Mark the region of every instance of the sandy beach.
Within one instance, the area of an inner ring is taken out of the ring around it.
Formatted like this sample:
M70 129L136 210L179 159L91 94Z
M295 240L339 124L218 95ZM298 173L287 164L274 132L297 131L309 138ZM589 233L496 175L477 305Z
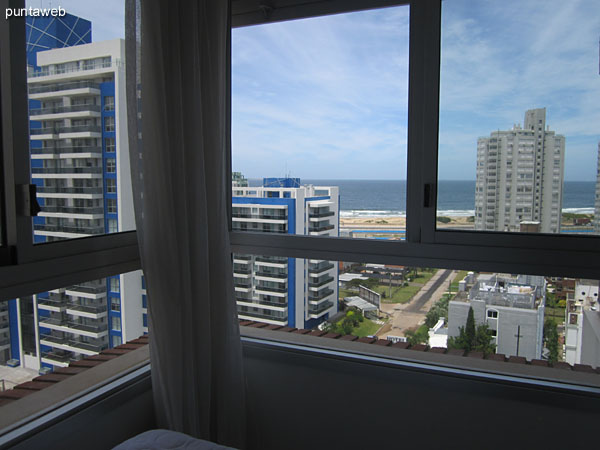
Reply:
M407 222L405 217L394 216L392 217L359 217L340 217L340 228L348 230L404 230ZM474 223L469 221L469 217L465 216L453 217L447 217L451 221L447 223L437 222L438 228L451 228L470 229L474 228Z

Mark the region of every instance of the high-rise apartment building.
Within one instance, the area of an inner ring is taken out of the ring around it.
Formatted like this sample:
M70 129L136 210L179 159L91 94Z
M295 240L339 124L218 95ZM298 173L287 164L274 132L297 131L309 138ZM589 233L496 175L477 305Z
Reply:
M597 172L597 176L595 194L595 200L594 221L594 234L600 234L600 141L598 144L598 149Z
M117 39L37 52L35 60L29 57L28 75L32 182L37 185L37 198L42 211L34 219L34 243L42 243L135 229L129 163L125 92L124 41ZM135 338L147 331L143 306L144 288L140 270L66 287L11 301L10 309L11 358L19 359L22 366L32 368L66 366L69 362Z
M523 224L536 225L535 230L544 233L560 233L565 144L565 138L546 127L546 108L526 110L524 126L515 125L512 130L491 132L490 137L478 138L476 187L475 198L475 226L476 230L519 232Z
M330 261L270 256L235 254L234 259L234 283L239 318L301 328L313 328L338 312L338 265ZM337 187L324 187L300 184L299 178L264 178L262 187L249 187L239 173L233 181L232 218L233 230L306 235L322 235L337 236L339 228L339 191Z

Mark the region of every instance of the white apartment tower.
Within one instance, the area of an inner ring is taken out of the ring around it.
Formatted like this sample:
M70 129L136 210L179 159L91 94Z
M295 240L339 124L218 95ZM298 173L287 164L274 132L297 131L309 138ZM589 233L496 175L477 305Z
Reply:
M32 180L37 186L37 197L42 210L34 220L34 238L36 243L83 237L135 229L129 159L125 91L125 47L123 39L105 41L37 52L37 67L29 66L28 73ZM67 366L69 362L138 337L147 330L143 321L141 271L128 273L65 287L16 301L15 324L19 337L12 352L25 366L38 369L42 366ZM24 306L35 325L34 332L25 333L31 326L23 326Z
M335 262L329 261L272 256L235 254L234 259L234 285L239 318L277 325L311 329L338 312L338 268ZM242 176L234 177L232 201L232 227L234 231L252 231L307 235L321 235L338 236L339 192L338 187L320 187L309 185L301 185L298 178L264 178L262 187L248 187Z
M539 233L560 233L565 144L565 136L557 135L546 126L546 108L526 110L524 126L515 125L512 130L491 132L490 137L478 138L477 159L477 170L475 200L475 226L477 230L519 232L523 223L539 223Z

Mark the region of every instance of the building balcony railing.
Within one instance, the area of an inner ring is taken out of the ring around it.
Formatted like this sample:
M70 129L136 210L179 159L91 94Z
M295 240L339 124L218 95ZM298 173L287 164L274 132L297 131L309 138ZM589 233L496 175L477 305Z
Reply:
M249 255L245 255L235 254L234 257L234 259L244 260L247 261L251 260L252 257Z
M99 314L107 311L107 305L81 305L72 303L67 305L67 310L72 310L77 311L94 314Z
M324 302L317 306L313 307L309 306L308 311L309 314L319 314L333 307L333 302L327 301L328 302Z
M100 353L99 352L103 350L108 346L106 344L102 345L82 342L75 340L69 340L68 343L69 346L84 350Z
M60 174L83 173L91 173L89 174L98 173L102 173L102 167L83 167L67 166L65 167L43 168L32 168L31 170L32 174Z
M321 218L330 217L335 215L335 212L333 211L327 211L325 212L310 213L309 215L309 218Z
M68 363L74 360L74 359L71 354L65 354L53 352L42 352L42 353L41 357L47 359L63 363Z
M247 267L235 267L234 269L234 273L237 274L250 274L251 272L251 270Z
M42 187L37 187L37 193L56 193L79 194L103 194L103 187L51 187L46 186Z
M253 317L258 319L262 319L275 321L282 322L287 322L288 318L287 316L279 317L281 316L275 316L253 312L247 312L240 310L238 310L238 314L241 315Z
M255 214L245 213L233 212L231 217L238 218L256 219L279 220L286 220L288 216L281 214L275 214L277 215L269 214Z
M80 89L85 88L100 89L100 85L97 83L89 81L73 81L75 82L62 83L58 83L49 85L41 86L29 86L29 94L34 94L51 92L55 92L67 90Z
M95 132L99 133L102 131L102 127L98 125L78 125L80 126L59 127L58 130L59 133L66 133L87 132Z
M255 261L269 263L282 264L286 264L288 263L288 259L287 257L267 256L257 256Z
M95 333L99 333L107 330L107 324L99 324L95 325L85 324L69 321L67 326L71 329L76 330L87 332Z
M308 298L309 301L318 301L323 299L334 293L334 291L330 289L320 291L318 294L310 295Z
M250 299L236 298L236 301L247 303L252 303L252 304L269 306L274 307L286 308L287 306L287 302L274 302L256 299Z
M0 347L2 347L10 344L10 339L8 338L3 338L1 339L0 340Z
M51 134L55 134L58 132L56 128L50 127L46 128L36 128L30 129L30 135L36 135Z
M272 292L285 293L287 292L287 287L281 288L277 287L273 287L261 285L259 285L255 287L258 290L268 291Z
M67 288L66 289L70 291L76 291L93 294L102 293L106 292L107 288L105 284L101 284L99 285L73 285Z
M334 278L330 276L320 281L310 281L310 277L309 280L308 286L311 287L319 287L330 283L335 280L334 279Z
M83 214L103 214L104 210L103 207L77 207L55 206L47 206L45 205L41 207L41 212L56 213Z
M81 234L104 234L105 232L104 226L92 226L88 227L80 226L53 225L46 224L41 224L33 226L35 231L58 232Z
M62 326L67 327L68 325L67 326L68 323L66 319L62 318L57 318L47 317L49 318L44 318L39 321L41 327L43 327L46 323L47 325Z
M254 274L257 276L274 278L281 279L287 279L288 276L287 273L276 273L264 271L258 271Z
M65 298L55 297L49 296L51 297L45 298L39 298L38 296L38 305L45 305L53 307L57 307L57 308L65 306L67 304L67 300Z
M98 146L72 146L70 147L48 148L31 148L31 154L50 154L73 153L102 153L102 148Z
M48 108L34 108L29 110L30 116L50 114L56 114L74 112L85 112L87 111L98 112L102 111L100 105L88 104L84 104L82 105L59 106Z
M103 68L108 68L112 66L112 62L100 62L102 63L88 64L83 64L78 67L68 68L55 68L51 70L47 67L40 70L35 71L28 74L28 78L35 78L44 76L55 75L59 75L67 73L80 72L82 71L95 70Z
M311 227L309 228L309 232L320 232L330 230L335 228L335 226L333 225L328 225L324 226L316 227Z
M61 337L49 334L41 334L40 336L40 340L43 341L49 342L53 344L57 344L66 345L69 339L65 337Z
M308 272L311 273L319 273L333 268L335 264L331 263L326 263L328 264L318 265L309 265Z

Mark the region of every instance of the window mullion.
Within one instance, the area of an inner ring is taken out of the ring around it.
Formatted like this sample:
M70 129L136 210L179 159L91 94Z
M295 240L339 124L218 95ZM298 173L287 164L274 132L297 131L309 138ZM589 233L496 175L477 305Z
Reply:
M437 163L439 88L440 38L441 0L414 1L411 5L410 19L409 104L407 196L407 241L412 242L433 242L435 229L437 182Z

